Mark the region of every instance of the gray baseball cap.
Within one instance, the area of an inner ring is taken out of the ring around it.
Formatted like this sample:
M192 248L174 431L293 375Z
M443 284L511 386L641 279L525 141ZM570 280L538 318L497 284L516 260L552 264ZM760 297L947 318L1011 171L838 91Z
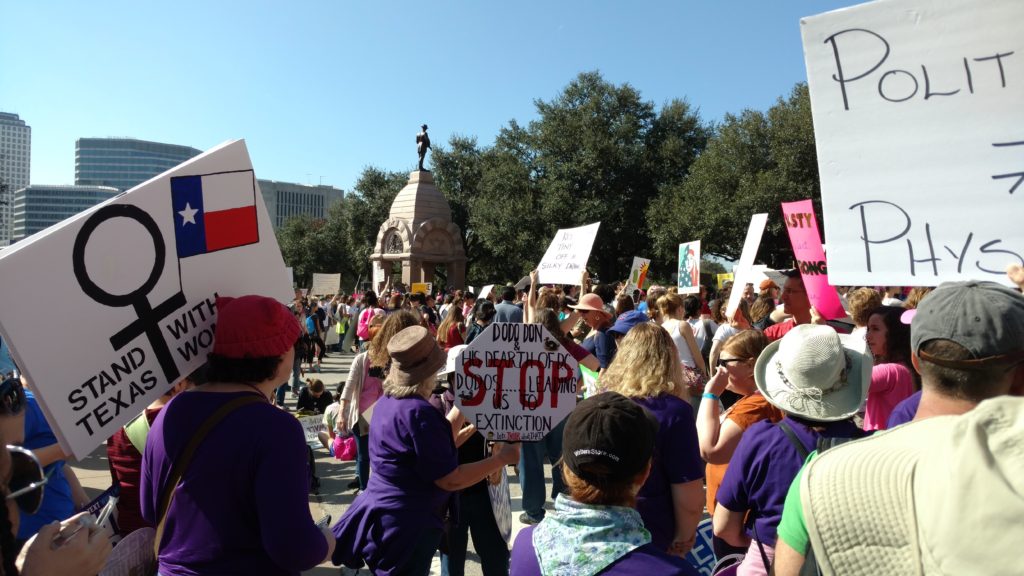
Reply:
M944 282L922 300L911 323L911 348L916 355L932 363L956 369L970 369L994 362L1024 360L1024 295L1003 285L986 281ZM934 339L945 339L965 347L971 354L972 360L956 360L937 358L933 355L921 354L920 349L923 344Z

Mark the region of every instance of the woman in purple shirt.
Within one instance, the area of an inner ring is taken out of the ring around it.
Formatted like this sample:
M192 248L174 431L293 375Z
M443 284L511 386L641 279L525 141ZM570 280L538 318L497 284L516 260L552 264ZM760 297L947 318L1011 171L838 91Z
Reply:
M637 509L651 535L653 544L661 550L682 557L694 546L697 526L701 519L705 498L703 489L704 463L701 459L695 421L676 347L667 331L656 324L645 322L631 328L620 342L616 358L600 380L603 386L630 398L654 415L660 426L655 439L655 452L650 475L637 495Z
M236 298L218 298L215 339L208 370L209 384L175 396L161 411L152 425L144 451L139 498L143 517L152 524L162 526L157 531L158 567L161 576L189 576L197 574L240 575L296 575L328 559L335 543L328 531L317 528L307 506L310 477L304 431L296 418L271 404L272 393L291 376L295 341L301 329L289 310L274 300L256 295ZM179 470L194 439L199 439L185 470ZM230 405L235 407L219 420L215 417ZM213 424L204 436L196 433L208 423Z
M808 324L796 326L782 338L768 345L757 359L754 376L758 389L764 397L787 416L777 424L762 420L747 429L736 448L717 494L718 503L713 518L714 534L733 546L748 548L737 573L741 576L767 574L773 558L777 527L780 520L787 491L808 454L815 449L819 438L848 438L864 434L850 419L864 403L870 385L872 360L863 340L847 335L840 335L827 325Z
M370 456L372 471L367 489L358 496L332 530L338 544L331 561L358 569L365 564L376 575L427 575L442 534L442 522L452 492L470 487L504 466L519 461L519 445L495 444L493 455L480 461L459 465L456 447L477 431L473 426L462 427L466 419L455 409L445 418L427 401L434 388L437 371L445 364L446 356L424 326L414 326L402 330L391 339L387 347L392 363L383 387L384 394L376 404L370 424Z

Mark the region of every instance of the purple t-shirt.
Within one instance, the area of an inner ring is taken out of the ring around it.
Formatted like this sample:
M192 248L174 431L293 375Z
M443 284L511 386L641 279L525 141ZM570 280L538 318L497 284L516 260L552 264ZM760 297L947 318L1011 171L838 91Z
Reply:
M638 493L636 507L642 517L645 527L651 532L653 545L660 550L668 550L675 535L675 518L670 485L703 479L705 467L700 455L696 427L691 405L678 397L668 394L649 398L632 398L654 415L659 424L650 476Z
M332 530L338 541L332 559L334 563L360 568L364 562L376 575L396 574L405 567L420 532L427 527L442 528L442 515L452 494L436 486L435 482L458 468L458 456L449 422L426 400L418 396L398 400L385 395L377 402L370 425L369 450L372 473L366 490L357 497Z
M890 429L909 422L913 420L916 415L921 399L922 392L918 391L900 402L894 407L887 421L887 428Z
M718 504L734 512L751 511L746 524L747 534L753 538L755 534L749 521L753 520L759 540L766 545L774 546L776 541L776 530L781 518L786 495L792 482L805 460L792 444L783 430L777 425L766 420L755 423L745 431L731 459L717 495ZM831 437L848 438L864 434L850 420L828 423L818 423L826 429L821 434L786 416L782 421L789 425L809 453L815 451L818 437Z
M699 572L683 559L670 556L649 543L634 549L597 574L613 576L698 576ZM532 540L532 536L535 526L528 526L518 533L511 552L510 576L542 576L540 566Z
M167 515L158 569L165 576L204 574L298 574L319 564L327 554L327 543L311 517L308 504L309 477L308 456L303 428L295 417L265 402L257 402L237 408L214 427L199 446L177 489ZM174 459L181 455L196 429L214 412L229 401L253 392L223 393L194 391L176 395L153 421L144 453L140 485L141 513L146 520L156 526L160 497L169 480Z

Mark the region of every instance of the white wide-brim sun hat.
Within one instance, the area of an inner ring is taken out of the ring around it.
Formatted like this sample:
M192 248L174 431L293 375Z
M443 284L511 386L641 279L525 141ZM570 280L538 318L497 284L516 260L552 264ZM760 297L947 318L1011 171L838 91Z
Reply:
M847 419L859 411L864 403L870 386L873 363L863 339L839 334L827 325L808 324L795 326L783 338L768 345L757 359L754 374L757 387L766 399L784 412L811 420L828 422Z

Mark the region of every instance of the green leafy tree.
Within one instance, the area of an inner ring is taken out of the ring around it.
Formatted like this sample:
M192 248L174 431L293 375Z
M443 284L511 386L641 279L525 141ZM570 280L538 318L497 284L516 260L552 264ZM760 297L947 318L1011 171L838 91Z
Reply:
M688 177L681 182L663 188L647 210L647 221L656 253L663 258L676 253L678 242L701 239L703 252L731 260L739 259L750 216L755 213L768 212L769 220L758 254L758 259L776 267L788 266L793 259L782 218L780 203L811 198L820 209L820 192L809 93L805 84L797 84L787 99L782 98L766 112L745 110L738 115L727 114L701 155L693 162Z
M371 166L364 169L354 187L353 192L345 197L343 225L348 256L354 275L362 277L364 281L371 277L371 269L369 257L373 250L380 226L387 220L393 200L408 181L408 173L388 171Z

